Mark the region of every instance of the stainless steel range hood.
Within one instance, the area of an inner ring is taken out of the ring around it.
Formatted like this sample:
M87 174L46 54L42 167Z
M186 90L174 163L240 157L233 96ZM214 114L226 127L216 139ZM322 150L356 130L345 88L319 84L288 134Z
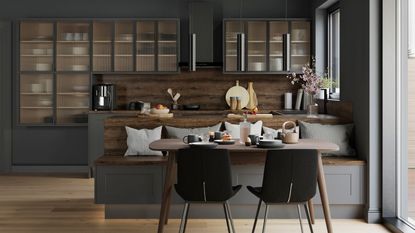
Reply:
M214 63L214 51L213 42L214 38L213 19L214 21L213 14L214 16L213 6L208 2L190 2L189 5L189 71L195 71L197 66L197 68L210 67L214 67L221 66L221 63Z

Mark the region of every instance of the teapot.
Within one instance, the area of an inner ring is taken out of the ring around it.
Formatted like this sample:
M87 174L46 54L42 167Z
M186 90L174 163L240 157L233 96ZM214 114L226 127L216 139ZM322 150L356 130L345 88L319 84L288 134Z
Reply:
M292 121L287 121L283 123L282 128L282 142L288 144L294 144L298 143L299 139L299 134L296 129L296 123ZM286 129L287 125L291 125L294 127L291 129Z

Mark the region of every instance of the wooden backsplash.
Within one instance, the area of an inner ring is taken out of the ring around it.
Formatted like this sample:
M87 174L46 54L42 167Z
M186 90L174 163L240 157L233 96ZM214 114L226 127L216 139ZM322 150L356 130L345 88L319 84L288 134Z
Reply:
M104 75L94 77L96 83L111 83L116 84L118 109L125 109L129 102L140 100L146 102L151 102L153 105L158 103L170 105L172 101L167 92L167 88L172 88L174 92L182 93L178 104L200 104L202 110L217 110L228 109L225 99L225 94L230 87L234 86L236 80L240 80L240 85L246 88L249 81L254 81L254 89L257 94L260 109L270 110L283 108L283 96L285 92L291 92L295 93L298 88L292 85L286 77L286 75L247 75L223 74L221 69L214 69L200 68L195 72L190 72L183 70L180 74L168 75Z

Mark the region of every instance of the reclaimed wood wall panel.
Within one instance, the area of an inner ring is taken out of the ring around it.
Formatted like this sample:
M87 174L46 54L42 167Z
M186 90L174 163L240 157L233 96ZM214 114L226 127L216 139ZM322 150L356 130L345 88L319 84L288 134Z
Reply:
M259 108L268 110L283 109L283 96L285 92L291 92L296 93L298 86L293 86L286 77L286 75L276 75L244 74L246 75L223 74L221 69L200 69L196 72L183 71L179 74L173 74L169 75L165 74L157 75L153 74L139 75L103 75L94 77L96 83L112 83L116 85L117 93L117 104L119 109L125 109L129 102L139 100L156 104L158 103L170 105L171 99L166 91L171 88L176 92L181 92L181 97L178 104L201 104L201 109L208 110L223 110L228 108L224 98L226 93L229 88L235 85L236 80L240 80L240 85L246 88L249 81L253 81L255 90L259 101Z

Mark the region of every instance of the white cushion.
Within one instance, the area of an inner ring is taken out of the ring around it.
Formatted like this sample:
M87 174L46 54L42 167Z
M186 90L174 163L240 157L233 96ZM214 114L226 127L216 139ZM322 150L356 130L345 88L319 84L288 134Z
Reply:
M339 147L339 151L327 153L330 155L340 155L345 156L349 155L351 156L355 155L355 151L350 145L353 129L353 124L334 125L325 125L314 123L308 123L301 121L299 123L301 131L301 138L310 138L323 140L337 144Z
M157 140L161 139L162 126L152 129L141 129L139 130L126 126L127 140L127 144L128 148L124 156L150 155L157 155L162 156L162 152L158 151L154 151L149 148L149 144Z
M169 126L165 126L167 131L168 137L170 138L174 138L181 139L186 136L190 134L195 134L201 136L202 136L210 132L214 132L219 131L222 124L223 123L219 123L219 124L213 126L196 128L180 128Z
M275 129L264 126L263 127L264 134L272 134L274 138L277 137L279 132L283 133L282 132L282 131L281 127L280 129ZM298 126L296 126L296 132L299 133L300 127Z
M226 130L232 137L233 138L240 138L240 125L238 124L232 124L228 122L225 122L225 126ZM251 125L250 130L250 134L260 136L262 131L262 126L263 122L261 121L257 121L256 123L252 124Z

